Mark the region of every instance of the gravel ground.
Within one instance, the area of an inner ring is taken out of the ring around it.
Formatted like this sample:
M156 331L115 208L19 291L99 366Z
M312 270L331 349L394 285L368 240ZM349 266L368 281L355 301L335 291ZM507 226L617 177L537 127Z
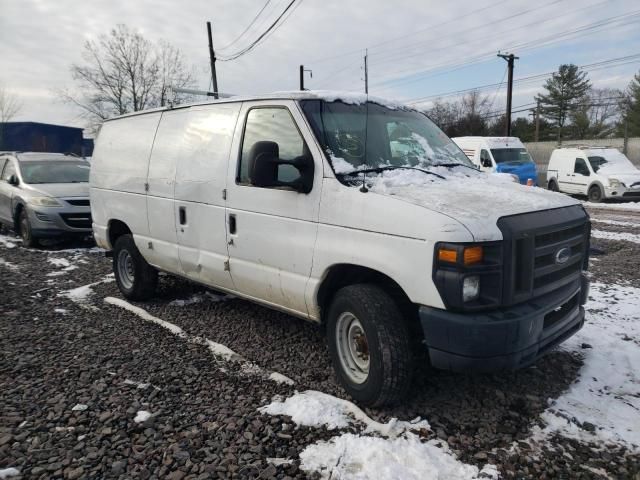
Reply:
M346 398L334 379L322 328L235 298L211 296L202 287L162 275L158 297L138 305L155 316L179 326L190 336L204 337L228 346L261 369L213 356L205 344L182 339L122 308L103 302L107 296L122 298L112 280L110 260L85 245L54 245L38 250L23 250L16 239L13 249L5 236L0 248L0 468L18 467L23 478L308 478L299 468L298 455L307 445L335 434L323 428L296 427L289 418L260 415L256 408L269 403L273 395L289 396L297 390L313 389ZM445 440L461 461L481 467L486 463L495 463L504 478L640 478L640 456L619 447L582 443L556 435L541 449L535 449L526 441L550 398L556 398L580 377L581 355L556 351L526 370L501 375L467 376L423 369L417 377L409 400L399 408L365 411L373 419L386 421L393 417L409 420L418 416L428 419L433 431L427 435ZM640 287L640 244L627 241L594 239L593 246L603 251L590 262L593 279L605 283L626 283ZM591 209L594 225L594 229L640 235L640 213ZM82 303L60 295L63 291L98 282ZM264 372L279 372L294 380L293 386L271 381ZM266 458L293 458L290 465L272 465ZM141 423L135 421L138 411L149 411L153 416Z

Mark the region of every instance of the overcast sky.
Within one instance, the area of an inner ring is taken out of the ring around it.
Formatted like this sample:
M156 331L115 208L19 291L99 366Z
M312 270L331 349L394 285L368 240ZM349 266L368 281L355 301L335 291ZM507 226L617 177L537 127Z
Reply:
M231 62L218 62L219 87L221 91L242 94L298 89L298 64L303 64L314 72L305 82L310 88L364 91L362 60L365 48L369 49L369 81L371 94L406 101L502 81L507 63L494 55L499 51L512 51L521 57L516 63L515 78L551 71L563 62L584 65L640 53L640 4L635 0L452 0L445 2L434 0L298 0L283 24L264 42L246 56ZM77 109L56 100L55 90L73 87L69 65L81 62L82 43L103 33L122 22L154 41L164 39L178 46L196 69L199 88L208 89L210 81L205 21L213 21L215 48L224 46L240 35L267 0L135 0L0 0L0 83L20 97L24 105L16 120L86 126ZM594 86L624 88L640 67L640 55L626 64L593 70L588 74ZM253 41L281 13L290 0L271 0L253 27L224 53L232 53ZM543 82L515 85L514 106L528 104ZM505 88L486 90L497 108L504 104ZM588 28L596 22L603 22L599 28Z

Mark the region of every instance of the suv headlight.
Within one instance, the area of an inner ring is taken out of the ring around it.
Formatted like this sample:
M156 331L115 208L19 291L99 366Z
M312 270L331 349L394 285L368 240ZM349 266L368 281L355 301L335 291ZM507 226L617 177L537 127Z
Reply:
M495 307L500 305L502 294L502 241L495 242L471 243L437 243L435 247L434 260L433 280L447 308L453 310L471 311Z
M29 198L28 203L34 206L44 207L48 207L61 206L61 203L53 197L34 197L30 199Z

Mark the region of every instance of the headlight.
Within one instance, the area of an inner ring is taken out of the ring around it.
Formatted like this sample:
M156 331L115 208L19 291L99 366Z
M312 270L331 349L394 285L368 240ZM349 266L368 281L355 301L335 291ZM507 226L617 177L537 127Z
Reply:
M55 198L51 197L33 197L28 201L32 206L48 207L61 206L61 203L56 200Z
M462 291L463 298L463 302L469 302L475 300L479 297L480 287L480 277L476 275L472 276L464 277Z
M624 183L623 183L616 179L610 179L609 182L610 187L612 188L616 188L625 187Z

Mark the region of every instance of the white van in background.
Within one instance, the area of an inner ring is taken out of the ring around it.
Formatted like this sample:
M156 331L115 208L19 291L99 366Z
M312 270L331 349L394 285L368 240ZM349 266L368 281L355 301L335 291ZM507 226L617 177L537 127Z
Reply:
M468 136L464 137L455 137L451 139L458 145L471 161L483 171L490 172L507 173L517 176L521 184L527 184L531 182L536 186L538 182L536 165L520 140L516 137L487 137Z
M605 199L615 198L628 199L640 199L640 170L631 163L627 157L615 148L582 146L558 148L553 151L549 162L547 176L547 185L549 190L572 194L585 195L592 202L599 202Z
M479 172L454 143L421 112L363 95L308 91L235 99L140 112L105 121L97 138L90 176L93 228L97 244L111 252L117 285L125 297L138 301L153 297L161 270L327 326L328 348L339 380L351 397L362 404L379 405L401 401L411 384L417 351L427 348L431 366L458 371L517 369L531 364L582 327L588 283L583 271L588 266L589 220L579 201L540 189L527 188L504 178Z

